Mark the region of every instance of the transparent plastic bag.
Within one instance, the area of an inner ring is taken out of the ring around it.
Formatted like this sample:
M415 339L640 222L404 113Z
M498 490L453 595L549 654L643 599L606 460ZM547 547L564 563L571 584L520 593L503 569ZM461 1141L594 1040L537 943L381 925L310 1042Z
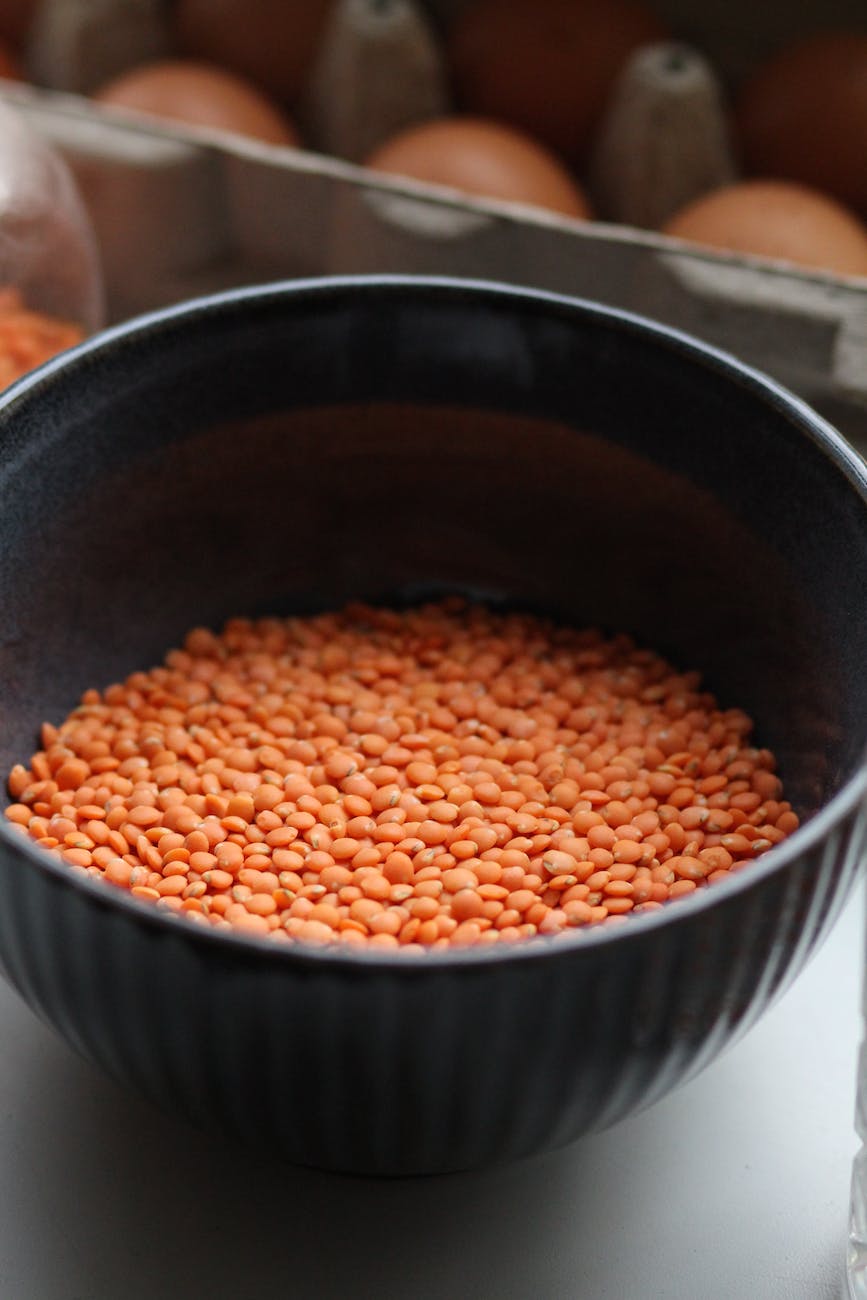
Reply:
M0 388L104 324L103 286L95 237L84 205L68 166L54 149L9 105L0 101Z

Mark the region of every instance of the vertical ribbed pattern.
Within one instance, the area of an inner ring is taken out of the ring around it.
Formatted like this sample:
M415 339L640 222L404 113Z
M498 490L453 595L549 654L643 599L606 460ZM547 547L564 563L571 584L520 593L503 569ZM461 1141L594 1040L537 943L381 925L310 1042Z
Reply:
M837 916L863 855L867 810L858 809L788 867L756 880L736 894L722 890L713 908L683 912L655 931L622 926L614 943L552 946L532 959L505 954L479 962L378 964L320 960L210 939L191 927L143 910L117 907L110 893L93 892L4 851L0 859L0 961L27 1001L75 1047L157 1102L207 1126L226 1129L253 1143L267 1143L295 1162L367 1173L406 1174L468 1168L541 1150L609 1125L693 1075L750 1026L800 969Z

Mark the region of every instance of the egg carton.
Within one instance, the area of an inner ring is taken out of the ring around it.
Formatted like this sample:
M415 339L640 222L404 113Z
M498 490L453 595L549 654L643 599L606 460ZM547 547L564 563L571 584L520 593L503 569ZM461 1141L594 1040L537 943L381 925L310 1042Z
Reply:
M623 226L578 222L536 208L468 196L407 180L381 176L333 157L265 144L221 132L138 120L118 110L98 109L82 96L6 82L0 94L67 158L79 185L101 246L110 320L118 320L201 293L276 279L339 274L422 273L504 281L591 299L653 317L734 353L787 385L829 416L855 445L867 453L867 281L800 271L762 259L711 253L650 232ZM756 40L748 42L728 0L705 0L707 26L695 35L726 52L720 66L734 77L747 53L779 38L782 8L772 4L750 18ZM695 29L697 14L688 0L661 0L660 7L679 30ZM850 0L837 0L835 16L845 21ZM437 0L440 14L461 0ZM853 19L863 21L861 0ZM128 49L116 61L129 63Z

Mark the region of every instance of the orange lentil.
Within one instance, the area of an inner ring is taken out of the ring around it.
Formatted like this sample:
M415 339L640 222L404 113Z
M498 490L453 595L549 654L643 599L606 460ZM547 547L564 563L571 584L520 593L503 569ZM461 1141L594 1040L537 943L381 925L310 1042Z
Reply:
M474 872L465 867L453 867L443 872L442 879L442 884L449 893L454 894L467 889L476 889L478 885L478 878Z
M622 838L616 841L612 849L612 853L615 863L633 864L641 860L643 853L643 847L639 842L629 839Z
M606 897L604 904L606 910L609 917L613 917L623 915L633 910L634 906L634 902L632 898L628 897Z
M6 817L11 821L27 827L32 819L32 810L25 805L13 803L6 808L5 813Z
M799 823L797 816L790 808L780 814L776 822L776 829L785 836L793 832L797 827Z
M178 875L163 877L154 887L159 895L164 898L169 896L178 895L184 892L187 886L186 876Z
M241 867L244 861L244 855L241 846L230 841L225 841L214 845L213 854L219 868L226 871L236 871Z
M535 896L531 890L527 889L519 889L509 894L505 901L507 909L518 911L519 913L527 911L536 901Z
M232 926L239 931L263 937L270 933L270 928L266 919L260 916L247 912L243 910L232 917ZM320 940L317 927L317 932L305 936L310 940ZM331 938L331 932L327 931L327 927L322 927L326 932L326 941Z
M474 889L461 889L452 896L450 913L459 923L481 915L484 907L484 901Z
M178 875L187 877L189 874L189 865L182 862L172 862L163 865L162 872L163 876Z
M699 881L704 879L708 871L708 866L698 857L685 855L678 857L674 857L669 860L667 865L679 878L694 881Z
M278 911L278 905L272 893L253 893L249 898L244 900L244 905L251 914L267 917Z
M541 865L545 872L554 877L571 875L575 871L576 859L567 852L550 849L543 855Z
M202 881L214 891L221 891L229 889L234 885L234 878L229 872L217 869L206 869L202 874Z
M256 852L245 855L245 868L250 870L267 871L274 865L271 858L263 854ZM306 860L309 864L314 855L310 854ZM317 870L320 868L320 863L317 863ZM321 865L328 865L328 863L322 863Z
M133 885L130 890L132 896L142 899L157 900L161 897L156 890L143 885Z
M360 606L307 619L232 620L221 635L195 628L160 668L83 697L83 705L58 727L43 724L41 750L9 772L7 820L44 847L57 849L72 871L95 876L191 921L289 942L342 943L423 951L445 947L510 942L626 918L727 878L799 826L768 751L750 747L750 719L701 692L696 674L680 674L627 639L557 628L533 616L503 615L454 600L397 613Z
M439 906L436 900L427 895L421 895L408 900L407 906L411 916L418 918L423 921L431 919L437 915L439 911Z
M111 883L123 887L129 887L133 868L120 858L113 857L108 860L103 868L103 877Z
M201 873L209 872L218 866L218 859L214 854L204 851L196 851L191 853L189 860L189 865L192 870Z

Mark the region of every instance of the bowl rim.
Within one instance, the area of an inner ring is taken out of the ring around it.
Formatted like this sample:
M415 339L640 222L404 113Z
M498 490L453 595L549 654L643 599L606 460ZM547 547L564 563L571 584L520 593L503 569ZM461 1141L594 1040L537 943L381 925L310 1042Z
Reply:
M263 308L282 302L298 306L325 297L415 294L466 303L509 305L602 323L674 353L740 386L765 405L788 417L834 465L867 507L867 465L828 421L788 388L728 352L676 328L641 314L586 298L491 280L456 276L376 273L285 279L221 290L142 313L99 331L21 378L0 395L0 430L23 402L65 380L71 371L184 324L251 306ZM120 909L132 922L192 941L218 945L214 952L293 965L399 970L417 975L437 969L541 960L556 955L564 958L688 922L718 904L745 893L772 875L782 874L803 853L815 848L860 805L867 810L867 743L861 761L839 790L790 836L761 855L745 869L676 900L677 904L587 927L579 927L510 944L448 948L420 953L297 942L282 943L230 929L193 925L180 916L97 879L79 875L0 816L0 844L23 857L41 873L108 910Z

